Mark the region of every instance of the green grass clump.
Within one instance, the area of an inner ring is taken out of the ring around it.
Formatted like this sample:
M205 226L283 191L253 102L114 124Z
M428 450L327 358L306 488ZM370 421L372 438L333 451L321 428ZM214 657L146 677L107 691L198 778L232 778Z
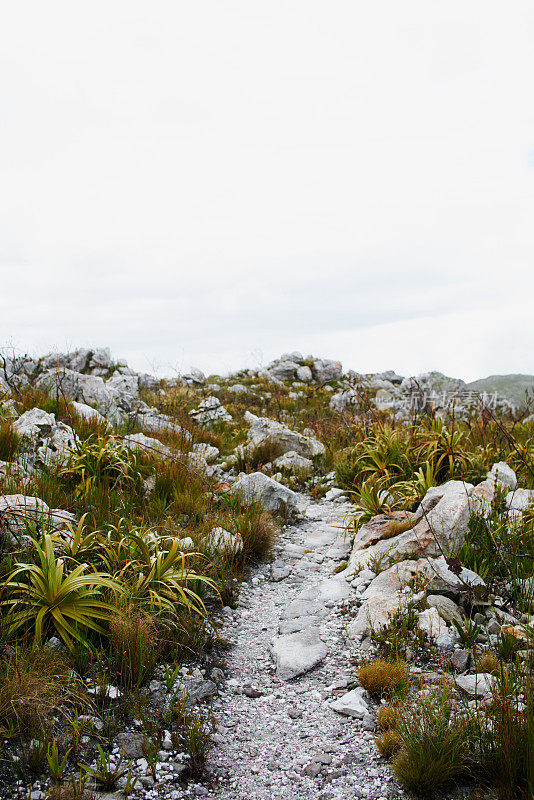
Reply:
M429 796L454 779L467 776L471 766L468 726L458 717L453 716L452 694L445 686L433 692L421 694L418 699L406 704L398 716L396 729L401 745L392 761L392 768L398 780L405 786L419 796Z
M11 420L6 420L1 422L0 423L0 461L10 462L14 460L18 451L20 443L20 437L14 429Z

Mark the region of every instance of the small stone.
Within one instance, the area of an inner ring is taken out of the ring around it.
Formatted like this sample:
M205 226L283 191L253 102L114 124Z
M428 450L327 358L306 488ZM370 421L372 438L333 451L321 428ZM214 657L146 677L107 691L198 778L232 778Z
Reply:
M335 712L361 719L368 713L368 705L366 701L367 693L362 687L358 687L330 703L330 706Z
M307 776L313 778L317 777L323 769L323 765L317 762L313 762L304 767L301 774L304 776Z
M461 673L468 669L471 657L470 651L463 649L459 649L454 651L451 656L451 664L456 671Z
M250 698L254 699L263 696L263 692L256 688L252 686L245 686L243 689L243 694Z

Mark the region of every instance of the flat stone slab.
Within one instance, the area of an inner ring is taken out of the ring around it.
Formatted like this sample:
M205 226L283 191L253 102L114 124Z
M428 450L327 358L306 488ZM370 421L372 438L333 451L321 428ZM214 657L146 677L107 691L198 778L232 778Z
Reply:
M300 617L308 616L316 614L323 609L323 604L312 600L300 599L296 599L290 603L282 613L281 618L282 620L289 619L294 619Z
M320 621L318 617L314 616L306 616L302 617L299 617L295 619L285 620L281 620L279 627L279 634L291 634L308 628L313 625L318 625Z
M339 530L334 528L325 526L311 531L306 537L304 541L306 547L313 549L322 547L333 544L336 540L339 534Z
M328 652L326 647L319 637L319 629L314 626L294 634L282 635L274 638L271 647L276 666L276 674L280 680L286 681L308 672L324 660Z
M346 581L333 578L324 580L318 587L319 593L318 599L323 601L337 601L346 599L350 596L351 592L350 588Z
M335 711L342 714L360 719L369 713L368 705L366 699L368 695L366 691L363 687L358 687L330 703L330 707Z

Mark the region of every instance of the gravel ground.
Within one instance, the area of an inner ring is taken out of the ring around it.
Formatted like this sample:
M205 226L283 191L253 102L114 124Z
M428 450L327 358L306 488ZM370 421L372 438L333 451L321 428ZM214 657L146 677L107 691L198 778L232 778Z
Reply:
M212 788L189 787L197 795L206 794L219 800L263 800L271 797L292 800L367 798L371 800L403 798L405 794L394 780L387 764L379 755L374 743L372 714L359 719L337 713L330 708L331 702L354 686L356 673L350 662L351 655L344 634L344 616L342 610L350 587L334 574L335 565L348 556L349 548L341 529L347 506L342 503L314 502L302 496L303 521L286 529L278 540L274 564L261 566L250 582L244 585L238 610L229 613L224 634L236 643L228 655L228 680L213 704L219 727L208 766L213 781ZM281 680L288 663L276 665L270 645L280 632L289 632L297 628L316 631L319 645L311 654L323 658L317 666L291 680Z

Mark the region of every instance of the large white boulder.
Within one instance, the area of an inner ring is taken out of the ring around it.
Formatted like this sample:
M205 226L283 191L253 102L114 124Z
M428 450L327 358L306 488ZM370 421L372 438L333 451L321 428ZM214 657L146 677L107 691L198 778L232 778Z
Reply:
M508 493L506 497L506 507L510 510L523 511L525 510L534 503L534 490L524 489L520 488Z
M313 375L318 382L323 383L332 380L339 380L342 376L342 364L338 361L327 359L316 359L313 363Z
M70 399L85 403L94 407L109 420L113 422L119 422L123 419L124 411L131 411L134 399L130 393L120 391L112 385L108 386L100 376L80 373L67 368L57 368L43 373L36 381L36 386L51 396L63 394Z
M246 449L251 452L257 447L266 443L271 443L279 449L281 454L292 451L305 458L312 459L325 454L325 446L315 438L293 431L285 425L266 417L259 417L247 411L244 418L246 423L250 425L247 437Z
M297 510L298 495L290 489L264 474L260 472L257 472L246 475L242 475L233 485L231 490L233 494L236 494L250 500L259 500L265 508L270 511L283 511L291 513L295 513Z
M18 419L13 422L13 428L26 442L26 448L28 452L30 463L36 466L64 466L72 455L77 451L80 443L75 433L71 427L61 422L56 422L55 415L38 408L34 408L22 414Z
M403 558L427 556L434 557L443 553L449 555L457 552L465 539L471 514L470 497L473 491L473 485L459 481L450 481L440 486L429 489L414 516L408 521L409 529L397 535L383 535L380 525L377 534L381 534L380 540L373 543L371 530L368 538L366 533L363 541L359 530L356 535L354 547L349 562L349 570L354 573L378 560L383 570ZM368 525L372 528L373 519Z
M299 369L299 364L290 360L286 360L273 363L267 368L271 376L279 380L295 380Z
M514 471L509 465L504 462L494 463L491 469L487 474L487 478L504 489L513 490L517 488L518 484L516 473Z

